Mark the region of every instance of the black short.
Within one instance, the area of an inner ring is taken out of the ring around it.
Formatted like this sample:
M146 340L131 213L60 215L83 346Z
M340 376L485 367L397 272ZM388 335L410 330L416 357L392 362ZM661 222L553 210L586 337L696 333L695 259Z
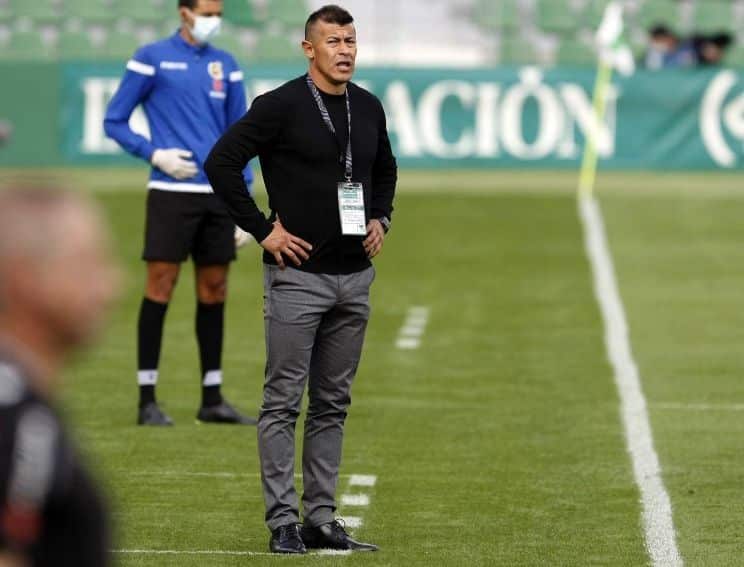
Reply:
M224 205L215 194L176 192L152 189L148 191L144 250L143 259L147 261L160 261L178 263L185 261L190 254L195 263L199 265L224 265L234 260L236 256L234 234L235 226Z

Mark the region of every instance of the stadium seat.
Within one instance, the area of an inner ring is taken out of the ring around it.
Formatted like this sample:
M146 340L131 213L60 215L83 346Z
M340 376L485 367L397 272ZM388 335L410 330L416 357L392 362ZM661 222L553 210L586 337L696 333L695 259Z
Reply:
M268 7L268 17L269 21L274 21L279 22L289 27L303 27L306 21L308 13L304 0L270 0Z
M736 32L737 28L737 23L734 17L734 12L731 2L726 0L708 0L701 2L698 0L694 7L694 14L693 19L695 31L704 32L717 32L721 31Z
M11 14L17 18L29 18L38 22L54 22L58 21L62 18L63 14L58 1L52 0L11 0L9 5Z
M646 30L655 25L660 24L664 24L673 29L678 29L680 22L680 6L678 0L645 0L640 7L638 14L638 20L641 26Z
M591 66L596 64L597 56L590 46L579 41L567 39L561 42L558 51L558 63L563 65L576 66Z
M104 46L103 53L106 58L113 60L124 61L128 60L139 46L140 42L136 37L129 33L113 31L109 33Z
M224 0L224 15L225 19L233 24L246 27L256 27L261 23L261 19L252 0Z
M500 2L495 2L491 0L478 0L474 6L473 17L474 23L483 29L495 31L503 29L516 29L520 24L518 2L514 0L503 0Z
M533 42L517 36L511 36L507 35L502 37L501 42L500 55L500 60L502 64L511 65L535 64L536 60L536 54Z
M2 49L0 49L0 58L7 60L37 60L42 61L54 58L54 50L43 42L39 31L29 31L27 32L15 32L11 37L8 44Z
M7 2L0 2L0 22L7 21L13 18L14 16L10 6Z
M64 11L66 16L71 17L79 18L88 22L111 22L115 20L117 15L113 5L108 3L103 0L64 0ZM134 0L126 0L125 4Z
M127 0L116 3L116 15L121 18L126 18L138 22L158 24L167 18L176 18L176 2L169 2L165 5L161 2L153 0Z
M594 30L598 27L604 15L605 10L610 1L611 0L589 0L583 11L583 23L591 29Z
M580 19L574 11L568 0L539 0L536 7L537 9L536 17L537 24L542 30L566 33L576 30L580 23Z
M249 59L254 60L262 61L273 63L280 63L303 62L303 58L298 43L290 40L284 35L266 35L261 37L257 45L254 53L249 54Z
M240 37L241 29L233 26L224 25L221 32L213 42L216 47L227 51L237 59L240 60L245 59L247 55L247 51L246 47L241 41Z
M57 46L59 57L66 60L87 60L97 58L100 54L93 44L89 35L86 31L63 31L60 34Z

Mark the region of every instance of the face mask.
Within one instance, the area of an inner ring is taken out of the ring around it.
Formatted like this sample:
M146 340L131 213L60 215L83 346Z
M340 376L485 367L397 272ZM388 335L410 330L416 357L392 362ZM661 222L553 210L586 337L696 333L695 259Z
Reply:
M201 44L205 44L215 37L219 33L221 26L221 18L218 16L207 17L195 15L194 25L190 29L192 35L197 42Z

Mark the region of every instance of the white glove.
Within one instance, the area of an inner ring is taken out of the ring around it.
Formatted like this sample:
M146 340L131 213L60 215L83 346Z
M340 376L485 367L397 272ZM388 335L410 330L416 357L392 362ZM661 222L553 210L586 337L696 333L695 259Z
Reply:
M253 240L253 238L251 234L244 231L236 225L235 230L234 237L236 248L239 248L247 244Z
M187 150L176 148L158 149L154 151L151 160L152 165L153 165L175 179L182 180L195 177L198 173L198 169L195 162L188 160L194 154Z

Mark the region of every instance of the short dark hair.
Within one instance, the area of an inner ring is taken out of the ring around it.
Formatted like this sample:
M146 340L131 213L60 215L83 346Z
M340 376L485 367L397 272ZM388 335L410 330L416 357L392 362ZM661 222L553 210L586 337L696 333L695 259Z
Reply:
M667 26L663 24L658 24L649 29L649 34L652 38L671 37L676 37L675 33Z
M321 21L336 24L344 26L353 23L354 19L348 11L337 5L325 5L311 14L308 18L305 27L305 39L309 39L310 30L314 23L320 20Z
M192 10L197 6L198 0L178 0L178 7L185 7Z

